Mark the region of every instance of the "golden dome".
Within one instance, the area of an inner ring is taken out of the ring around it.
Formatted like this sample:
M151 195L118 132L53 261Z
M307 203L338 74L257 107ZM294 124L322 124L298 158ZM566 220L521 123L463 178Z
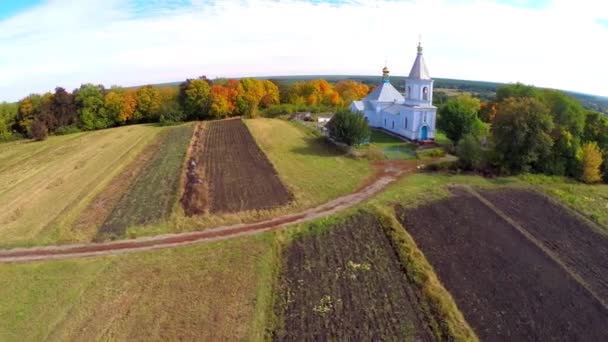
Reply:
M383 74L388 74L389 72L389 70L387 66L385 66L382 70Z

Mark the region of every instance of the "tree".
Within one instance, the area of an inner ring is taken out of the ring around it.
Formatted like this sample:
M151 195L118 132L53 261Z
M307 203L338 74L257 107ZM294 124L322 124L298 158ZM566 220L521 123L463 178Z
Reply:
M161 105L160 112L160 116L159 121L161 125L173 125L183 121L185 119L185 115L183 111L176 100L171 101L166 101Z
M344 105L348 105L354 101L359 100L366 96L369 92L369 87L362 83L351 80L344 80L338 82L335 87L335 90L342 100Z
M240 85L236 103L237 105L237 110L240 115L251 117L257 116L258 109L262 98L266 95L266 91L262 82L256 79L250 78L244 78L239 81Z
M31 126L34 121L36 112L41 99L41 96L37 94L31 94L25 98L20 101L18 105L17 118L17 127L18 131L24 135L31 137Z
M476 136L472 134L467 134L459 141L456 148L459 159L459 163L462 168L468 170L472 170L481 167L483 159L483 153L480 142Z
M137 104L136 109L134 116L135 120L142 120L148 122L153 122L158 121L160 113L159 112L162 102L160 90L150 85L146 85L138 89L136 93L136 100Z
M602 179L602 174L600 168L602 164L602 154L596 142L590 142L583 145L582 150L582 163L583 169L581 177L582 181L589 184L594 183L600 182Z
M608 118L604 116L597 112L591 111L587 113L586 118L585 127L584 131L583 136L584 141L589 142L593 141L597 142L599 147L604 150L608 150Z
M585 122L585 112L583 108L577 100L557 90L552 90L546 89L541 92L543 100L547 105L553 117L553 121L557 127L564 127L575 136L581 136L583 133Z
M503 166L512 172L527 171L535 168L539 169L538 164L547 159L550 154L553 141L550 135L554 126L549 110L540 100L532 98L516 98L510 97L500 103L491 130L495 148Z
M180 85L179 97L179 101L188 119L193 120L197 120L207 118L209 110L211 98L210 90L211 88L208 82L202 79L190 79Z
M348 110L337 111L326 126L330 136L334 139L350 146L362 144L370 139L371 131L367 122L362 115L351 112Z
M456 97L449 99L445 106L444 106L439 110L437 122L437 127L445 132L447 137L454 142L458 142L463 136L471 133L475 133L475 129L482 127L483 125L478 117L478 113L480 108L480 101L468 94L463 94Z
M540 99L541 95L539 91L536 87L519 83L518 83L497 87L496 101L499 102L511 97L520 98L535 98Z
M268 80L263 80L262 84L264 91L262 98L260 99L259 106L261 108L267 108L272 105L279 104L280 102L280 95L278 86L274 83Z
M58 87L55 89L55 93L53 97L51 108L57 122L58 126L67 126L75 124L77 120L78 115L76 105L74 100L74 96L68 92L64 88Z
M236 89L221 85L214 85L211 89L211 102L210 109L209 113L212 118L225 118L233 115L235 111L236 98L238 94Z
M18 105L15 103L10 103L2 102L0 105L0 140L9 139L12 135L12 127L16 124L17 116Z
M106 117L104 105L104 94L105 90L102 85L84 84L76 90L74 95L78 110L80 123L83 129L88 130L100 129L108 127L108 121Z
M59 126L57 118L53 110L54 108L54 95L50 92L44 94L41 98L35 112L35 121L41 121L47 129L47 134L55 131Z

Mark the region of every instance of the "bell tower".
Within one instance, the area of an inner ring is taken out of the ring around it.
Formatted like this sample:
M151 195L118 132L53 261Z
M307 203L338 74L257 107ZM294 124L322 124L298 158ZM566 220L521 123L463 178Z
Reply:
M434 81L431 78L424 60L423 53L423 49L420 41L417 48L417 55L409 75L405 81L405 95L406 103L416 106L432 106L433 86Z

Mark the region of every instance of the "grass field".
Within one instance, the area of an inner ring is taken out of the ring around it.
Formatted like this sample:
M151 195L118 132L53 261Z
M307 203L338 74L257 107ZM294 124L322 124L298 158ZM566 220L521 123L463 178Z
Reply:
M281 179L290 189L295 198L298 207L305 207L322 203L339 196L352 192L371 174L371 167L366 160L357 160L346 156L323 141L316 132L289 122L275 119L255 119L245 121L256 141L269 158L278 172Z
M140 341L163 340L245 340L258 341L264 338L267 313L270 308L270 287L277 262L271 234L222 242L118 256L24 264L0 265L0 341L63 341L136 340Z
M67 229L94 196L140 152L163 128L146 125L137 125L93 132L53 137L44 142L36 142L22 141L0 145L0 247L53 243L74 240L73 236L66 235Z

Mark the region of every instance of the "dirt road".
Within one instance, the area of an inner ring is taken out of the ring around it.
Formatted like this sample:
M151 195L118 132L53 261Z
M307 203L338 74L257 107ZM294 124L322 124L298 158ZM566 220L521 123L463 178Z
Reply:
M416 170L416 162L397 162L393 161L375 164L376 168L375 175L362 187L354 193L340 197L317 207L309 209L299 213L287 215L260 222L218 227L195 232L175 234L168 234L136 239L122 240L104 243L79 244L15 249L0 251L0 263L21 262L93 256L124 253L174 247L210 241L222 240L280 229L288 225L303 223L327 216L356 205L378 193L405 173Z

